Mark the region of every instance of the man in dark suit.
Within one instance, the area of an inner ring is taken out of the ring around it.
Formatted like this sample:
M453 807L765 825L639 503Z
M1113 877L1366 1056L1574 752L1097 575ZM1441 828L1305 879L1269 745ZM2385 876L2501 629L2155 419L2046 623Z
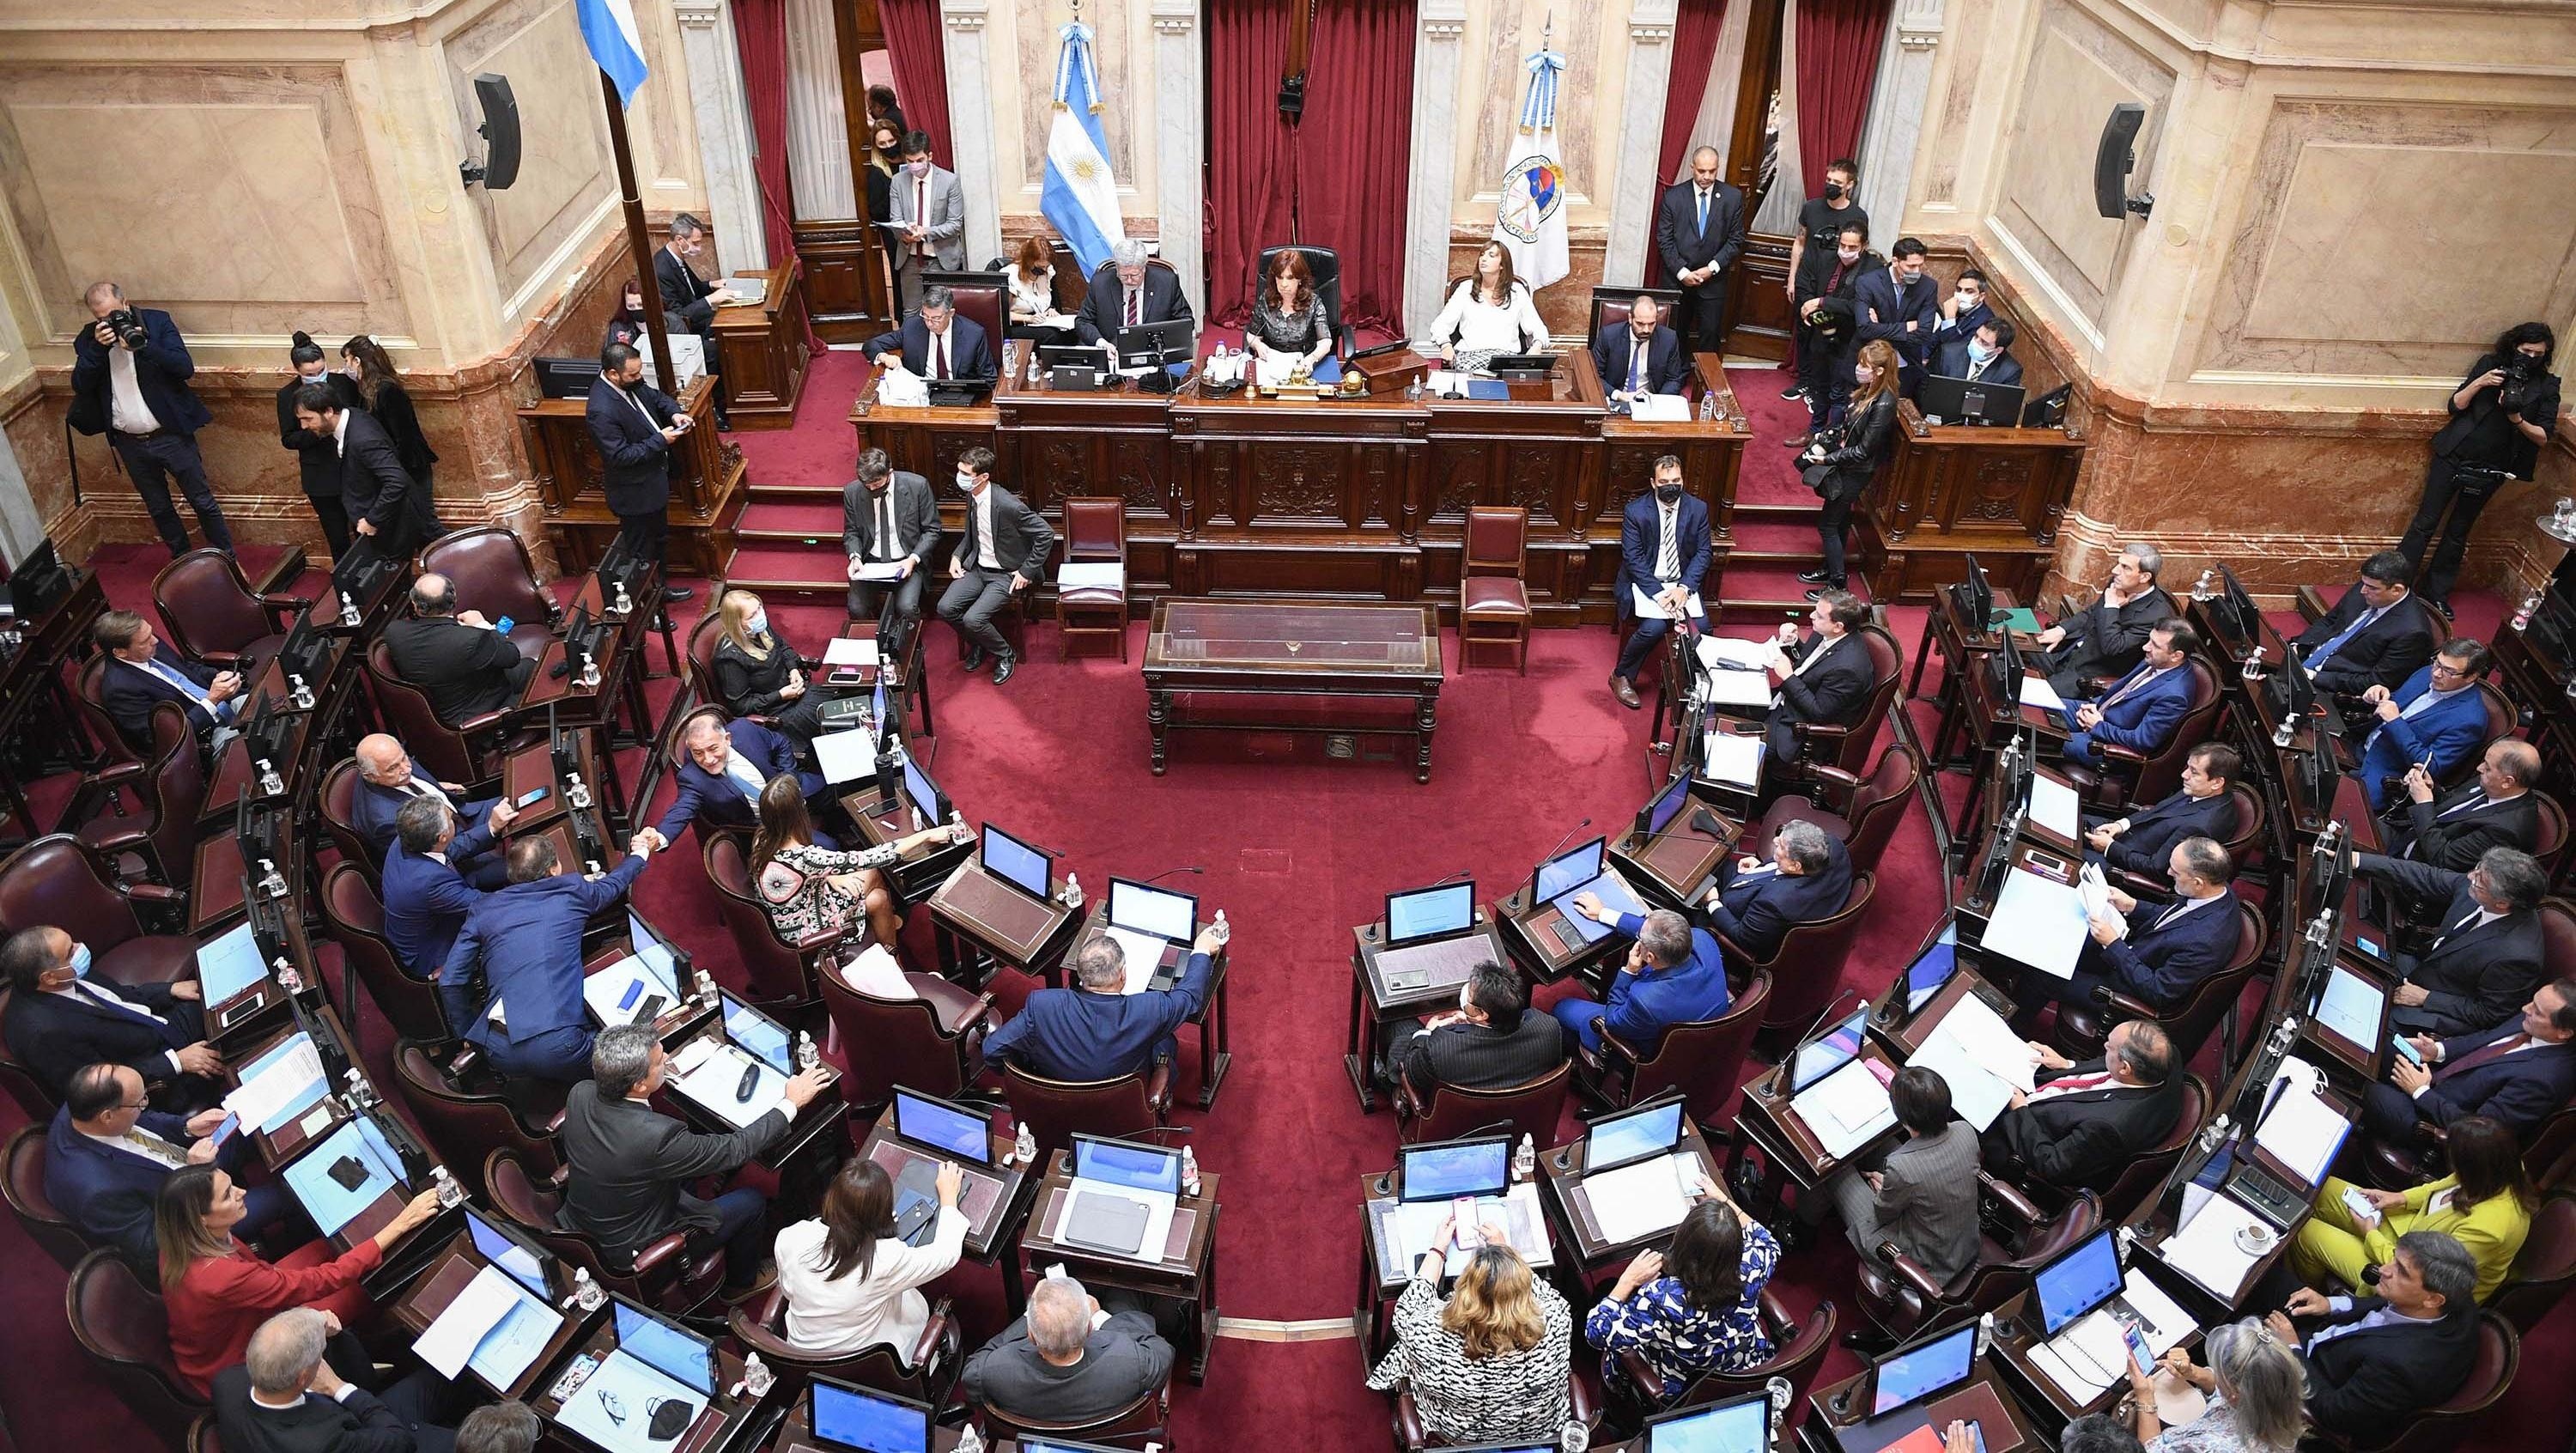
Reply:
M1705 603L1693 606L1711 557L1712 537L1706 503L1686 493L1679 456L1665 454L1654 462L1651 488L1630 501L1622 512L1619 610L1634 611L1633 596L1644 595L1664 614L1638 613L1636 629L1622 646L1609 682L1615 697L1629 710L1641 709L1634 678L1648 655L1673 627L1671 618L1687 611L1697 628L1706 629Z
M321 349L299 333L294 377L277 391L276 402L281 446L298 455L301 487L320 522L335 563L348 555L350 540L349 522L341 495L341 466L339 452L332 437L307 427L300 418L296 400L306 384L325 384L341 410L362 410L364 406L354 381L344 372L332 369Z
M1150 1315L1127 1307L1111 1313L1076 1280L1059 1274L1041 1278L1029 1294L1026 1314L968 1357L961 1376L966 1400L1021 1422L1072 1426L1101 1421L1167 1383L1176 1357L1172 1345L1158 1334Z
M1867 642L1854 633L1868 618L1868 608L1854 593L1831 588L1816 595L1809 616L1811 635L1802 646L1794 638L1793 627L1784 624L1771 649L1767 669L1781 680L1766 720L1767 772L1773 782L1784 782L1803 774L1797 726L1810 723L1850 726L1857 723L1879 681Z
M497 804L492 815L459 831L457 816L443 799L408 799L396 815L397 835L381 865L383 931L401 967L417 979L430 980L447 959L468 913L486 897L507 883L505 856L491 850L505 821ZM489 885L468 878L455 864L471 859L479 871L486 865L502 871Z
M2026 1176L2065 1191L2097 1189L2109 1183L2127 1163L2171 1134L2181 1109L2173 1044L2160 1025L2146 1019L2118 1023L2108 1034L2103 1058L2075 1064L2045 1045L2030 1045L2041 1071L2034 1092L2013 1091L2006 1110L1982 1137L1982 1163L2002 1180L2018 1181Z
M2121 676L2137 666L2151 630L2159 623L2179 615L2170 596L2160 588L2161 554L2154 546L2142 543L2123 544L2103 594L2085 609L2056 622L2033 638L2042 651L2037 661L2062 699L2089 695L2097 678Z
M186 530L169 497L169 479L175 475L209 545L229 553L235 548L194 437L213 417L187 383L196 366L168 312L130 307L116 283L102 280L88 288L84 299L96 322L76 335L69 426L86 435L107 434L173 559L189 549Z
M1500 1089L1525 1084L1556 1068L1568 1057L1562 1033L1554 1017L1529 1005L1526 987L1518 972L1489 963L1477 965L1461 988L1459 1008L1428 1017L1418 1026L1397 1025L1380 1077L1390 1087L1400 1075L1425 1102L1441 1084L1471 1089Z
M306 383L295 396L296 418L303 429L326 442L334 450L340 502L355 535L350 548L396 559L406 559L419 544L417 486L382 424L364 410L349 406L328 384Z
M2022 385L2023 366L2008 352L2018 333L2009 319L1993 318L1981 324L1964 339L1936 344L1927 362L1927 373L2010 388ZM2007 417L1994 422L2012 423Z
M2474 1296L2478 1268L2470 1252L2449 1232L2421 1230L2400 1235L2379 1271L2377 1296L2358 1299L2300 1288L2264 1323L2275 1339L2305 1352L2307 1416L2319 1431L2352 1440L2382 1435L2455 1395L2476 1367L2480 1327ZM2325 1319L2302 1344L2292 1317Z
M1623 403L1646 394L1675 394L1682 390L1689 372L1689 361L1674 330L1661 325L1661 304L1648 293L1633 298L1626 323L1605 327L1591 345L1601 386L1614 402Z
M593 1034L584 1021L582 938L590 919L621 901L646 865L650 848L634 851L613 870L596 879L562 872L552 841L539 835L514 841L508 853L508 884L472 905L436 978L450 1026L482 1049L488 1062L501 1073L568 1083L588 1073ZM502 1023L489 1015L497 1006Z
M487 823L485 833L461 842L448 861L477 888L498 888L504 877L498 857L487 853L518 813L499 797L469 801L461 784L438 782L419 774L418 765L397 737L376 732L360 739L353 752L359 779L352 796L352 825L382 865L396 838L396 816L407 803L426 797L443 803L463 824Z
M966 646L965 670L979 670L989 653L994 662L993 684L1003 685L1013 673L1017 658L991 621L1009 598L1042 583L1056 537L1041 515L1016 496L992 483L993 450L979 446L964 450L957 462L957 487L968 498L964 527L948 568L950 582L937 605L937 614L957 632Z
M668 1058L651 1024L604 1029L588 1057L589 1076L570 1090L558 1139L567 1163L563 1217L567 1225L594 1238L613 1261L622 1264L663 1236L685 1230L692 1257L722 1246L725 1256L722 1296L738 1303L770 1284L767 1196L757 1189L735 1188L707 1201L685 1192L683 1185L703 1177L728 1175L786 1137L792 1122L829 1083L819 1071L803 1071L785 1081L783 1101L741 1130L722 1135L694 1132L649 1104L666 1078Z
M2491 847L2506 846L2529 852L2539 846L2540 807L2530 788L2540 769L2539 753L2528 742L2509 737L2490 743L2481 759L2474 780L2437 798L2431 775L2412 767L2404 780L2405 801L2382 820L2388 825L2382 841L2389 855L2462 872Z
M1125 992L1128 965L1118 943L1095 937L1078 953L1068 987L1043 989L1032 994L1021 1011L988 1037L983 1048L987 1063L1014 1063L1033 1073L1064 1080L1111 1079L1145 1071L1177 1054L1177 1026L1196 1017L1206 1004L1215 973L1213 956L1222 942L1213 923L1199 932L1178 979L1171 989Z
M1106 345L1114 351L1116 336L1122 329L1175 320L1194 321L1193 312L1172 268L1151 268L1143 243L1128 239L1114 246L1112 260L1094 271L1075 324L1077 340L1084 345Z
M112 984L91 974L91 950L60 929L42 925L21 929L0 943L0 967L12 989L0 1029L10 1052L55 1100L65 1099L75 1073L96 1062L132 1067L150 1089L157 1108L185 1113L214 1103L222 1093L223 1060L205 1040L200 988L194 979L147 985Z
M1935 310L1926 353L1927 372L1959 377L1965 373L1951 373L1943 366L1944 354L1955 356L1963 367L1967 361L1968 345L1976 336L1978 329L1997 317L1988 300L1988 282L1982 271L1973 267L1962 269L1951 293L1941 298Z
M1862 275L1855 286L1854 305L1857 324L1849 350L1855 356L1859 347L1873 340L1886 340L1899 355L1901 387L1910 394L1924 369L1937 312L1936 286L1925 271L1926 248L1919 240L1906 236L1891 249L1887 270ZM1848 372L1852 359L1848 355L1839 366Z
M272 1316L249 1337L243 1363L217 1372L210 1391L224 1450L237 1453L453 1453L457 1434L446 1424L463 1401L454 1385L423 1366L376 1394L346 1381L327 1356L336 1325L327 1312L298 1306Z
M1853 870L1845 845L1805 819L1793 819L1779 827L1771 843L1772 858L1765 862L1749 856L1721 861L1717 871L1717 885L1707 900L1707 922L1712 929L1755 961L1768 961L1777 954L1783 938L1791 927L1828 918L1843 909L1853 883Z
M1842 224L1832 248L1809 251L1794 299L1799 321L1795 342L1799 383L1786 397L1803 398L1809 417L1807 430L1790 442L1804 447L1846 406L1853 385L1852 362L1857 320L1854 303L1860 278L1885 271L1886 261L1868 250L1867 224L1858 221Z
M2401 981L2393 991L2392 1025L2399 1030L2449 1037L2494 1024L2525 999L2540 980L2544 962L2544 932L2536 909L2549 889L2546 873L2532 856L2507 846L2488 849L2466 874L2375 854L2359 855L2355 870L2428 911L2439 904L2435 937L2419 954L2391 956Z
M1629 954L1612 977L1607 1005L1579 992L1560 1000L1551 1010L1572 1043L1597 1053L1604 1029L1649 1055L1661 1044L1665 1030L1673 1025L1713 1019L1726 1012L1730 998L1720 946L1710 932L1696 928L1679 912L1661 908L1642 915L1610 913L1595 895L1585 892L1575 895L1573 910L1592 920L1608 924L1632 941Z
M2187 838L2202 837L2222 841L2240 829L2231 790L2242 769L2240 754L2224 743L2210 742L2196 746L2186 757L2178 790L2153 806L2088 827L2086 843L2097 860L2116 870L2152 876L2169 870L2171 849Z
M610 509L620 522L620 538L637 556L667 568L669 482L678 462L673 449L694 425L694 418L671 397L646 382L643 358L632 346L611 343L601 350L602 375L587 396L584 421L603 464L603 492ZM689 600L695 591L665 583L664 596L673 603Z
M983 326L957 314L951 289L935 284L925 289L920 307L895 330L877 335L863 345L863 355L873 364L889 352L897 352L903 369L930 381L961 380L989 383L997 377L998 367Z
M2187 661L2199 645L2198 633L2179 617L2169 617L2152 628L2138 664L2094 699L2065 698L2062 716L2072 733L2061 748L2068 762L2089 766L2097 765L2096 745L2121 746L2147 755L2161 750L2170 742L2189 706L2193 680Z
M231 1169L248 1137L239 1135L219 1149L209 1137L228 1115L219 1105L188 1117L148 1109L144 1080L133 1068L101 1062L76 1070L47 1131L43 1171L44 1194L91 1242L113 1247L142 1269L156 1265L155 1211L160 1188L170 1173L186 1165L212 1163ZM247 1237L261 1234L284 1220L295 1204L282 1181L244 1187L247 1208L241 1232Z
M1687 353L1722 351L1724 334L1728 270L1746 245L1746 222L1740 189L1721 180L1722 158L1714 147L1696 148L1691 158L1692 179L1667 187L1657 208L1656 243L1665 276L1683 292L1678 321Z
M794 743L784 735L747 718L728 720L720 707L706 706L694 710L675 732L678 755L674 773L678 795L660 820L637 836L656 851L670 843L694 821L718 828L756 828L759 793L777 776L794 775L809 804L818 814L835 812L830 786L818 772L799 770ZM815 843L828 849L837 846L832 838L818 831Z
M920 620L925 579L942 533L937 505L928 481L922 475L893 469L885 450L872 447L860 452L856 478L843 489L843 541L849 579L846 613L853 622L878 616L882 597L891 596L895 615L908 622ZM892 565L903 573L892 584L860 579L863 567Z
M148 752L152 742L151 713L163 701L180 705L199 741L210 744L218 732L232 728L244 682L239 672L217 669L189 661L161 643L154 628L138 613L114 609L101 616L92 631L94 643L106 653L99 681L100 702L127 742L139 752Z
M2430 779L2445 776L2486 740L2488 721L2485 699L2475 686L2487 668L2488 654L2481 642L2463 636L2446 642L2432 661L2395 690L2372 684L2360 696L2370 724L2361 740L2355 772L2375 812L2390 808L2412 767L2428 763Z
M692 215L683 211L673 217L669 243L654 256L654 277L660 303L667 316L675 316L700 340L706 374L717 387L716 427L727 432L731 427L725 412L719 350L711 328L716 310L738 300L730 286L711 285L699 277L689 260L704 253L709 238L706 226Z
M2435 619L2426 606L2412 598L2409 582L2414 569L2404 554L2386 549L2369 556L2360 567L2359 579L2327 614L2291 641L2319 693L2357 695L2373 684L2396 689L2432 659L2436 650Z
M2493 1027L2445 1039L2419 1033L2405 1036L2425 1062L2419 1065L2402 1055L2391 1055L2387 1083L2371 1085L2364 1102L2364 1126L2380 1140L2411 1147L2420 1143L2419 1124L2446 1126L2468 1115L2484 1115L2508 1126L2526 1142L2537 1127L2576 1094L2576 981L2561 979L2542 984L2518 1012Z
M457 611L453 583L442 574L419 575L410 593L411 617L389 621L382 631L391 663L399 679L423 692L438 720L451 727L517 703L537 665L477 610Z
M2172 847L2164 870L2176 894L2170 903L2142 902L2115 887L2108 892L2111 913L2095 914L2089 924L2090 937L2069 980L2059 982L2040 972L2024 972L2015 997L2027 1021L2052 999L2065 1006L2092 1007L2096 988L2106 987L2167 1012L2180 1004L2200 982L2224 968L2235 955L2241 932L2239 901L2231 888L2236 866L2217 841L2193 836Z

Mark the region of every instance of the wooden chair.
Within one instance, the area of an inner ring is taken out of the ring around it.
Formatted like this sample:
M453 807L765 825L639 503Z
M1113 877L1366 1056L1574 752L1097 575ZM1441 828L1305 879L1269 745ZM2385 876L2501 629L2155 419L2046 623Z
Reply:
M1464 533L1458 621L1461 670L1472 664L1480 652L1492 652L1508 659L1519 674L1525 675L1532 612L1525 580L1528 512L1524 507L1469 506Z
M1128 610L1125 503L1117 497L1074 497L1063 500L1065 564L1114 564L1118 569L1117 584L1067 587L1059 581L1055 607L1060 662L1065 660L1074 639L1114 641L1120 662L1128 660L1127 628Z
M699 1310L716 1294L725 1264L721 1246L697 1259L688 1256L685 1232L672 1231L636 1252L631 1265L612 1269L607 1252L591 1236L563 1228L558 1219L562 1197L535 1177L513 1151L496 1148L484 1161L483 1178L492 1205L550 1252L584 1269L606 1290L673 1316L685 1318Z
M2179 789L2181 769L2191 750L2211 738L2217 728L2222 700L2216 673L2206 660L2195 655L2186 662L2190 682L2185 711L2162 747L2150 752L2096 741L2093 746L2098 767L2065 766L2066 777L2088 800L2112 807L2124 803L2152 804Z
M1124 1448L1141 1448L1158 1442L1168 1453L1177 1453L1168 1429L1171 1379L1167 1376L1162 1386L1147 1391L1126 1407L1104 1418L1084 1423L1055 1423L1017 1416L988 1404L973 1404L973 1419L981 1426L988 1448L1006 1438L1024 1447L1031 1438Z
M791 945L779 937L766 904L757 897L748 871L745 843L733 834L701 835L702 866L716 893L718 911L745 969L751 997L763 1007L798 1012L810 1008L817 998L816 966L843 947L845 931L829 927Z
M458 610L475 610L496 623L505 616L512 619L511 641L530 660L541 658L559 622L560 610L552 594L539 584L526 545L514 531L496 525L455 530L426 544L416 553L416 574L440 573L451 581Z
M2512 1325L2490 1309L2479 1313L2478 1345L2474 1366L2460 1388L2449 1399L2410 1416L2396 1419L2377 1436L2347 1440L2354 1453L2428 1453L2457 1446L2474 1421L2494 1406L2511 1386L2519 1365L2520 1339Z
M1890 741L1865 779L1828 765L1813 768L1826 794L1840 800L1839 809L1828 809L1805 797L1782 796L1744 839L1749 844L1768 845L1781 826L1792 820L1810 821L1844 844L1855 871L1873 872L1917 792L1923 769L1911 748L1901 741Z
M92 951L95 974L115 985L163 984L194 975L197 943L186 935L149 933L142 915L143 907L181 911L188 896L185 889L121 881L101 854L70 834L50 834L27 844L0 861L0 935L37 925L57 927Z
M992 995L976 995L937 975L907 972L905 977L917 997L904 1000L882 999L851 988L836 966L820 968L815 980L839 1045L845 1051L849 1070L841 1077L841 1092L854 1113L872 1115L887 1105L896 1086L953 1099L965 1093L982 1071L981 1043L991 1026Z
M2539 817L2539 824L2532 855L2538 861L2549 880L2555 881L2565 855L2569 839L2567 815L2561 805L2551 796L2536 789L2531 790Z
M1746 988L1733 995L1726 1011L1714 1019L1671 1025L1650 1054L1602 1025L1600 1051L1578 1050L1576 1085L1588 1098L1623 1108L1675 1090L1683 1094L1689 1116L1702 1123L1717 1124L1740 1081L1743 1061L1764 1018L1774 981L1769 971L1757 969L1750 972Z
M177 1442L193 1420L211 1407L180 1375L171 1351L164 1300L119 1253L104 1248L91 1252L72 1268L64 1297L72 1334L125 1404L170 1441Z
M0 1194L28 1237L69 1272L92 1250L88 1241L71 1219L52 1203L45 1190L44 1175L49 1127L41 1122L20 1127L0 1150Z
M2255 881L2247 870L2250 859L2261 849L2268 823L2260 794L2247 784L2238 783L2230 785L2229 793L2236 827L2219 842L2236 866L2239 883ZM2171 893L2170 882L2163 874L2145 875L2118 868L2105 869L2113 884L2134 895L2157 896Z
M2035 1270L2075 1245L2103 1224L2098 1201L2090 1193L2080 1194L2050 1218L2017 1189L1981 1170L1978 1174L1982 1219L1988 1227L2018 1228L2009 1242L1982 1233L1978 1261L1946 1285L1933 1280L1922 1266L1888 1240L1858 1264L1857 1289L1861 1310L1883 1338L1902 1344L1924 1331L1987 1313L2028 1288Z
M1005 1098L1017 1123L1030 1130L1040 1149L1040 1165L1057 1150L1068 1148L1074 1133L1129 1139L1168 1128L1172 1075L1169 1063L1155 1065L1151 1071L1101 1081L1069 1082L1039 1076L1007 1063L1000 1069Z
M401 679L382 638L368 644L366 661L368 682L382 719L422 767L439 780L464 783L483 781L499 775L504 733L512 709L508 707L476 715L451 728L437 716L424 692Z
M745 1349L756 1353L778 1373L787 1397L812 1377L824 1376L928 1403L935 1411L948 1405L963 1365L963 1331L948 1297L935 1301L921 1336L900 1355L890 1344L879 1342L859 1352L820 1356L797 1348L784 1334L785 1295L776 1284L729 1310L727 1321L732 1334Z
M1409 1078L1399 1075L1393 1099L1403 1144L1438 1143L1496 1127L1507 1127L1516 1141L1525 1134L1540 1148L1554 1144L1574 1066L1571 1060L1521 1085L1496 1089L1475 1089L1443 1084L1435 1085L1427 1100L1418 1094Z
M1635 1397L1641 1414L1701 1407L1733 1397L1765 1390L1773 1378L1785 1379L1791 1390L1789 1405L1777 1428L1779 1447L1797 1448L1796 1430L1807 1409L1809 1393L1834 1342L1838 1317L1834 1302L1822 1299L1803 1321L1767 1286L1758 1299L1757 1316L1774 1347L1773 1356L1739 1371L1705 1373L1669 1403L1661 1394L1660 1380L1642 1355L1632 1350L1620 1353L1617 1364L1624 1376L1608 1381L1614 1401Z
M2489 1311L2509 1321L2521 1333L2527 1336L2562 1299L2571 1284L2576 1284L2576 1200L2560 1194L2546 1197L2533 1216L2526 1238L2508 1275L2486 1304Z
M381 864L372 846L356 826L355 801L362 779L355 757L342 758L323 774L317 795L317 813L325 833L342 861L361 871L371 885L381 884Z
M2157 1192L2213 1109L2214 1095L2208 1083L2197 1074L2183 1073L2176 1124L2162 1141L2137 1153L2098 1196L2105 1221L2118 1225Z
M283 643L290 617L306 608L308 601L287 594L263 595L253 591L233 555L210 547L191 550L172 560L156 574L150 591L170 645L182 656L212 667L241 671L247 681L272 658Z
M2099 1055L2111 1026L2125 1019L2150 1019L2162 1025L2173 1041L2176 1064L2188 1063L2220 1020L2236 1005L2263 960L2268 938L2266 924L2254 905L2237 898L2240 930L2237 946L2226 965L2199 982L2171 1009L2162 1009L2103 985L2095 988L2093 1006L2060 1004L2054 1037L2060 1050L2080 1061Z
M19 1106L29 1121L40 1127L48 1125L59 1104L50 1088L38 1080L32 1071L10 1053L4 1043L0 1043L0 1090ZM4 1019L11 990L5 985L0 985L0 1019Z
M1423 1421L1409 1383L1399 1383L1394 1393L1392 1429L1395 1444L1400 1453L1417 1453L1421 1450L1446 1446L1445 1440L1432 1435ZM1576 1374L1569 1379L1569 1415L1588 1429L1598 1428L1601 1413L1582 1375Z
M153 741L141 764L142 771L127 784L141 809L138 815L96 816L81 824L75 835L109 862L131 859L141 870L127 875L185 889L195 878L196 853L208 789L207 762L184 711L174 702L161 702L152 709Z
M1717 935L1728 963L1749 972L1758 969L1772 972L1775 983L1756 1042L1778 1038L1781 1033L1803 1033L1838 993L1846 959L1875 890L1875 874L1856 873L1843 907L1828 918L1791 926L1770 958L1759 960L1721 934Z
M1802 759L1814 766L1830 766L1855 779L1862 773L1869 749L1899 695L1902 682L1902 649L1888 629L1873 622L1856 627L1852 633L1861 639L1871 659L1876 682L1853 723L1801 722L1795 727Z

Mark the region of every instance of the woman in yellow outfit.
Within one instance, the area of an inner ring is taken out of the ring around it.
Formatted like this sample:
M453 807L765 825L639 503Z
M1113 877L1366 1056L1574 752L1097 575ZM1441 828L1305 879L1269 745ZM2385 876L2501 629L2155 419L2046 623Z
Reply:
M2293 1246L2293 1268L2309 1286L2365 1294L2362 1269L2384 1263L2399 1236L2410 1231L2442 1231L2458 1238L2477 1264L2476 1300L2485 1302L2508 1273L2524 1241L2539 1197L2525 1176L2515 1135L2494 1118L2470 1115L2448 1128L2448 1152L2454 1173L2402 1193L2359 1188L2340 1178L2327 1179ZM2378 1212L2373 1219L2362 1220L2344 1200L2346 1190L2357 1190Z

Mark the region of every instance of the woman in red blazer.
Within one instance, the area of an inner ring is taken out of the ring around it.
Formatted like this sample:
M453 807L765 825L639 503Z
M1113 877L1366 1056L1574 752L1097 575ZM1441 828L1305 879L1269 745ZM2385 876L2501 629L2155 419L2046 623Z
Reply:
M327 1241L312 1242L272 1264L233 1238L232 1230L245 1216L245 1196L227 1172L209 1165L193 1165L172 1173L164 1182L156 1207L156 1230L170 1344L177 1370L201 1394L209 1394L211 1378L220 1370L241 1363L253 1332L275 1312L308 1305L353 1328L362 1324L374 1309L357 1284L395 1242L438 1213L437 1191L423 1190L370 1240L335 1258Z

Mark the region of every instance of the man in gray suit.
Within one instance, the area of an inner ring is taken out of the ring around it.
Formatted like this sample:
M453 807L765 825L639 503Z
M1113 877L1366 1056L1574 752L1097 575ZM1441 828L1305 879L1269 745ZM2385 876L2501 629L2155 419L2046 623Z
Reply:
M1141 1310L1106 1311L1076 1279L1053 1275L1040 1281L1029 1295L1026 1315L968 1358L962 1373L964 1391L971 1404L990 1408L1016 1421L1069 1425L1089 1424L1118 1412L1168 1380L1174 1361L1174 1348L1155 1331L1152 1319Z
M897 616L910 622L920 619L926 572L922 569L943 536L937 506L928 482L919 474L894 470L884 449L870 447L858 457L857 476L844 490L844 545L849 577L847 612L853 622L876 617L889 593ZM863 569L892 565L903 573L893 582L860 579Z
M1881 1259L1881 1247L1889 1245L1921 1266L1937 1281L1946 1284L1976 1262L1979 1246L1977 1171L1980 1167L1980 1144L1973 1126L1954 1118L1950 1088L1936 1071L1918 1066L1899 1070L1889 1086L1891 1105L1908 1138L1881 1154L1874 1169L1859 1164L1837 1176L1829 1188L1854 1247L1865 1259Z
M934 164L928 134L917 130L905 136L900 151L900 166L890 188L893 249L901 310L906 315L918 309L923 270L963 270L968 264L963 234L964 210L962 188L956 174Z

